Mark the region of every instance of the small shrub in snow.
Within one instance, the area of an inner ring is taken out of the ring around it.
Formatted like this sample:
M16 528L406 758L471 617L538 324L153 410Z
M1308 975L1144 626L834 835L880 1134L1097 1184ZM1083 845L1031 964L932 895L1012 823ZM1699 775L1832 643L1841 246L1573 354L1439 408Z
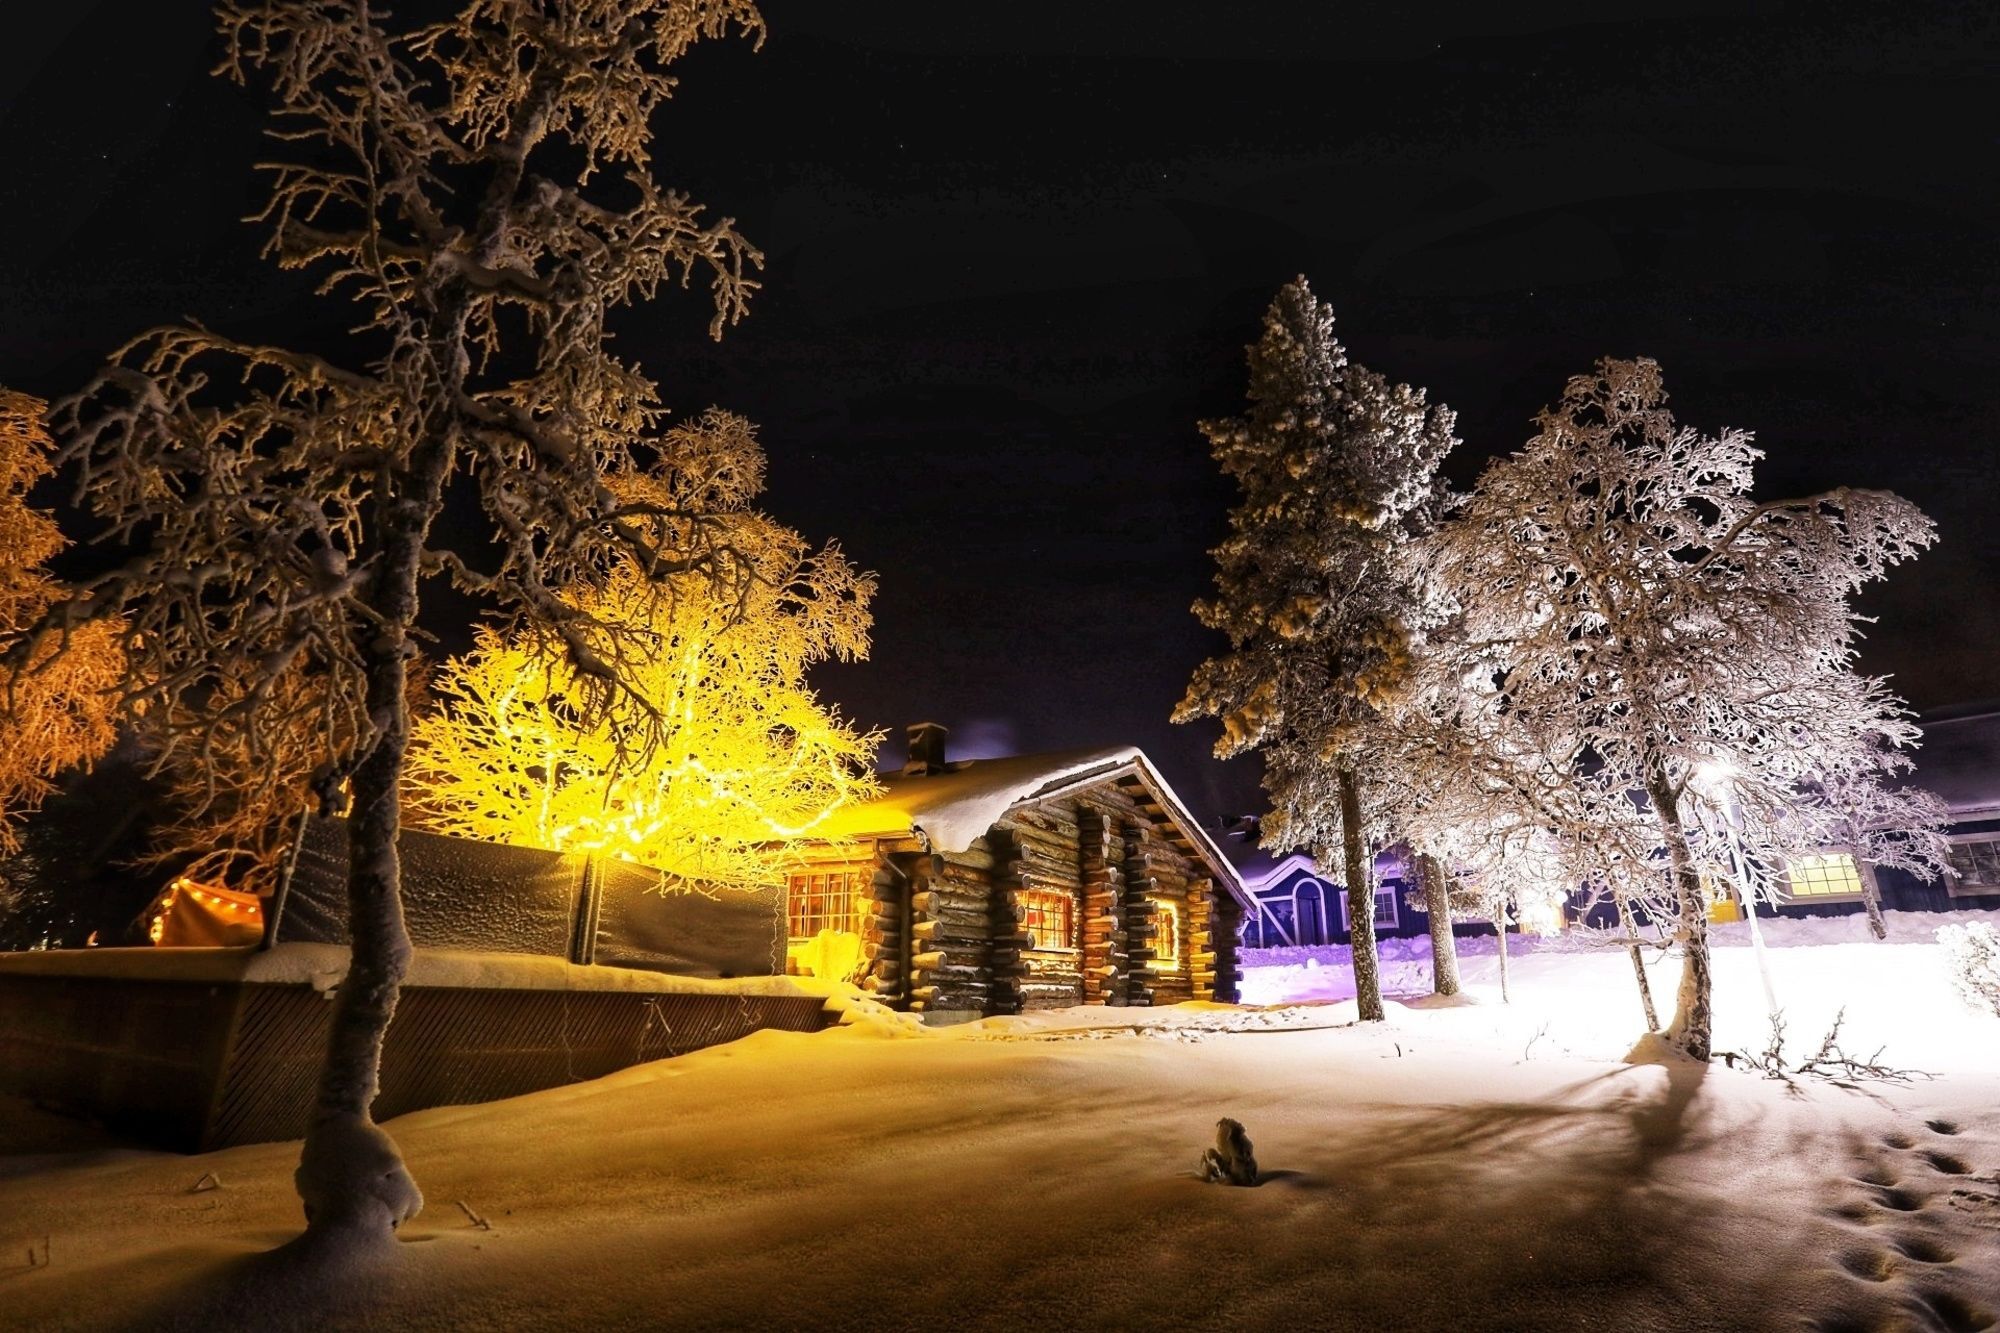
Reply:
M1256 1185L1259 1173L1252 1146L1242 1125L1230 1117L1217 1121L1216 1147L1204 1150L1200 1166L1201 1177L1206 1182L1245 1186Z
M1871 1079L1898 1083L1933 1077L1923 1071L1902 1069L1880 1063L1884 1047L1864 1058L1851 1055L1840 1046L1840 1034L1845 1018L1845 1007L1837 1011L1831 1026L1814 1053L1795 1064L1789 1062L1785 1052L1786 1022L1781 1010L1770 1015L1770 1034L1766 1049L1760 1053L1723 1051L1718 1054L1731 1069L1739 1064L1796 1088L1794 1075L1820 1077L1843 1087L1852 1087L1857 1080Z
M1946 926L1937 930L1936 937L1942 947L1951 983L1968 1005L1976 1010L2000 1016L2000 934L1989 924L1975 922L1970 924Z

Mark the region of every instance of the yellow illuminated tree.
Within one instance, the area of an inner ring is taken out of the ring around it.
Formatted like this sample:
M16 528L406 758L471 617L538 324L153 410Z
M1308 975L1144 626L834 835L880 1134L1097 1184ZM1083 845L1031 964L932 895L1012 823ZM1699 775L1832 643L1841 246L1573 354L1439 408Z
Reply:
M0 853L17 851L19 821L39 807L62 771L91 763L108 751L116 739L116 710L124 666L117 625L98 620L73 627L66 653L53 641L41 645L11 678L0 700ZM62 592L44 565L67 545L53 518L26 503L30 489L51 471L52 439L44 423L45 404L26 395L0 388L0 640L11 644L40 619Z
M812 835L836 808L874 792L870 761L879 737L860 733L819 702L805 678L818 662L866 657L874 579L853 569L835 545L814 551L801 535L747 507L762 485L762 453L747 420L715 411L678 429L670 450L679 458L710 456L717 465L691 471L710 489L699 508L706 522L728 521L727 553L718 571L656 579L626 561L601 588L573 594L585 615L582 645L513 639L483 628L471 654L445 662L435 683L441 707L414 726L410 776L416 815L434 830L493 841L615 856L656 868L675 880L709 887L746 888L783 883L791 840ZM613 482L629 510L652 508L651 523L670 528L691 500L669 484L629 474ZM573 663L616 654L623 691L607 703Z

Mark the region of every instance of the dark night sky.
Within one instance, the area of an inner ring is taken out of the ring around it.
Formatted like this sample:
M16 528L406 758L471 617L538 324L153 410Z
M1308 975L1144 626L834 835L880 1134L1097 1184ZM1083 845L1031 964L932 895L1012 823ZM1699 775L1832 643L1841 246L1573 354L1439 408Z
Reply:
M765 50L734 43L699 50L660 129L659 175L740 221L771 261L752 319L712 347L698 297L675 297L625 322L625 342L681 410L721 403L760 420L772 462L771 510L815 537L837 537L882 579L873 662L823 673L824 692L870 725L933 718L955 726L963 751L1138 742L1205 814L1252 802L1255 769L1206 759L1211 728L1172 728L1165 716L1209 642L1189 615L1230 497L1192 423L1240 402L1243 348L1275 286L1301 271L1334 303L1355 357L1458 408L1465 442L1450 471L1468 484L1485 458L1523 443L1530 414L1602 353L1659 357L1685 422L1752 427L1769 453L1759 491L1771 495L1841 483L1894 487L1938 519L1942 544L1864 604L1879 617L1862 659L1924 709L1998 694L2000 542L1992 523L2000 406L1996 31L1990 4L1623 5L1569 3L1349 5L771 0ZM313 337L334 322L301 281L256 264L250 227L258 101L205 75L212 48L202 7L185 0L76 0L11 16L0 71L7 190L0 221L0 382L47 394L69 389L122 336L183 313L244 337Z

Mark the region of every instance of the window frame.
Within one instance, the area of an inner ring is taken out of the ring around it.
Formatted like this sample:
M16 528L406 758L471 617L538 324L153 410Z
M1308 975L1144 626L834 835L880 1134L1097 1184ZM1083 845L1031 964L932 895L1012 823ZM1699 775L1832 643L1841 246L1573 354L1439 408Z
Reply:
M1844 859L1852 869L1855 882L1854 890L1829 893L1799 893L1793 879L1793 861L1785 861L1781 867L1784 901L1789 904L1804 905L1818 903L1864 903L1867 898L1867 879L1870 869L1851 848L1831 847L1809 854L1822 860Z
M1147 900L1152 904L1156 929L1153 942L1156 957L1147 960L1146 966L1154 972L1180 973L1187 952L1184 934L1184 918L1181 902L1162 897L1154 897ZM1162 938L1161 924L1166 921L1172 922L1171 936L1174 946L1172 957L1164 959L1158 956L1159 945Z
M831 861L805 864L787 873L785 888L785 919L787 944L794 945L809 942L824 930L860 934L862 907L868 896L862 892L872 881L876 865L871 861ZM831 889L821 890L805 889L807 895L817 893L826 899L818 916L821 923L811 934L794 933L800 918L795 909L800 893L798 881L837 876L844 881L839 891L845 898L844 911L837 915L832 908ZM845 925L834 924L844 917Z
M2000 896L2000 883L1989 884L1983 881L1968 881L1960 876L1947 860L1944 881L1947 894L1951 897L1975 897ZM2000 829L1976 832L1946 834L1946 841L1951 846L1987 843L2000 847Z
M1400 905L1397 901L1401 888L1379 883L1373 890L1373 923L1375 931L1394 930L1400 928ZM1343 928L1352 936L1352 922L1349 910L1349 895L1342 889L1335 894L1339 902ZM1389 906L1388 921L1382 920L1382 907L1386 899Z
M1065 889L1025 886L1018 891L1023 909L1022 926L1031 936L1025 951L1032 953L1069 955L1081 953L1081 913L1078 895ZM1036 925L1032 915L1037 911L1036 898L1060 904L1065 926L1062 935L1069 943L1048 946L1040 942L1036 935Z

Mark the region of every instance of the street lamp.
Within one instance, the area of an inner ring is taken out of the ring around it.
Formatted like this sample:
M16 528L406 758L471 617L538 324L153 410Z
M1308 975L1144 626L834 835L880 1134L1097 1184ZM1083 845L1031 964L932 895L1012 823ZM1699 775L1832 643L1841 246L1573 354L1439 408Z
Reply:
M1715 757L1696 764L1693 785L1717 803L1722 810L1726 844L1729 850L1731 871L1736 881L1748 924L1760 978L1769 1011L1776 1016L1778 1007L1758 917L1749 859L1742 843L1735 789L1736 768L1726 757Z

